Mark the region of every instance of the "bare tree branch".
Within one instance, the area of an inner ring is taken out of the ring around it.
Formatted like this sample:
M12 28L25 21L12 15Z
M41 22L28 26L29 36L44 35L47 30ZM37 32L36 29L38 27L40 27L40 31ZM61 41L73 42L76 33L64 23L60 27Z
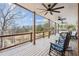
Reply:
M5 8L4 10L0 8L0 27L3 33L9 26L10 26L15 19L20 19L26 17L24 15L22 16L23 15L19 12L16 12L16 10L13 14L13 11L17 8L12 6L14 5L10 5L9 7L8 5L8 9ZM6 11L7 12L4 11L5 9Z
M11 9L13 5L11 5L8 9L6 14L5 17L6 18L8 14L9 14L15 9L17 8L15 7L12 9Z
M2 9L0 9L0 13L2 18L4 18L5 17Z

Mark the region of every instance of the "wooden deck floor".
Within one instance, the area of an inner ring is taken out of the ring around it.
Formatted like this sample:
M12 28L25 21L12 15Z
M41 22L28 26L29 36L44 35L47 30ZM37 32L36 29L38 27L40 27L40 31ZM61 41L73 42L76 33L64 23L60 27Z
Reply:
M36 45L32 45L34 44L31 42L25 43L21 45L14 47L1 51L0 52L0 56L50 56L48 55L50 43L51 41L54 42L56 41L54 40L58 38L57 37L53 35L49 38L48 37L44 38L43 38L36 40Z

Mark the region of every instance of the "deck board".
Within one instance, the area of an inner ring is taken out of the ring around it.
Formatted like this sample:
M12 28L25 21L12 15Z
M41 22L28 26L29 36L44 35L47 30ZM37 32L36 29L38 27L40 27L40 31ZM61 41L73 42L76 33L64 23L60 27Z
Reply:
M36 40L36 45L32 45L34 44L31 42L25 43L21 45L14 47L1 51L0 52L0 56L50 56L48 55L50 44L50 42L55 42L55 40L59 39L55 36L53 35L49 38L47 37L39 39Z

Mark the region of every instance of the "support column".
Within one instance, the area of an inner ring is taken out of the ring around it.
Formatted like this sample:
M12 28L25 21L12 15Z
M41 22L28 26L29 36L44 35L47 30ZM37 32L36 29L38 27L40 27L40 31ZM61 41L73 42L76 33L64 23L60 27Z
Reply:
M55 24L55 30L54 34L56 35L57 28L56 27L56 21Z
M78 57L79 55L79 2L78 4Z
M50 38L51 31L50 26L50 19L48 19L49 29L49 33L48 38Z
M35 39L36 41L35 29L36 25L35 27L36 23L35 25L36 22L35 17L35 11L33 14L33 44L35 45L36 44Z
M58 25L58 34L59 32L59 23Z

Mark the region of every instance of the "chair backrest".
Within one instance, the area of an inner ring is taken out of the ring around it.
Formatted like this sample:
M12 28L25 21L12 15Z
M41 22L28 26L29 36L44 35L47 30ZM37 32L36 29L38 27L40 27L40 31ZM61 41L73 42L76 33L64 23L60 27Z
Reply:
M69 31L66 36L66 38L64 42L63 51L64 51L68 48L71 37L71 35Z
M64 46L64 42L66 38L66 36L62 34L67 34L65 33L60 33L60 35L59 39L57 43L62 47Z

